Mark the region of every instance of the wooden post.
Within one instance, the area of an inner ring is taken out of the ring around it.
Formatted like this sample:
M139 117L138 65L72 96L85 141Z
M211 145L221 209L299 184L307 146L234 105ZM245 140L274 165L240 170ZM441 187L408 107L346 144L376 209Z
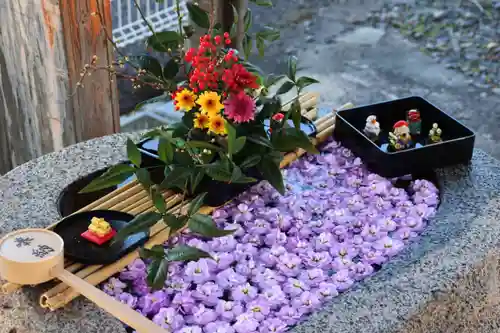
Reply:
M94 80L85 79L84 88L75 89L80 76L80 72L85 63L89 63L94 54L98 56L101 64L106 65L112 60L112 50L101 32L100 24L90 13L98 11L104 14L104 21L111 32L110 0L9 0L0 2L0 175L18 165L46 153L58 150L68 145L95 137L114 133L119 130L119 113L115 83L106 72L96 73Z

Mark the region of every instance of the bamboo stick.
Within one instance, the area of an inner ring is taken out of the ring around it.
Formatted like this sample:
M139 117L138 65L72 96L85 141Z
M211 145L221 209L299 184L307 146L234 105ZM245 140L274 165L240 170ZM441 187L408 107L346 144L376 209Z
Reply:
M317 115L317 110L318 109L314 108L313 109L303 114L305 118L310 119L308 120L312 120L316 119Z
M100 206L104 204L109 200L113 198L121 193L129 190L134 187L138 185L137 180L134 180L129 183L128 183L121 187L111 192L97 200L84 207L76 212L76 213L84 211L93 210Z

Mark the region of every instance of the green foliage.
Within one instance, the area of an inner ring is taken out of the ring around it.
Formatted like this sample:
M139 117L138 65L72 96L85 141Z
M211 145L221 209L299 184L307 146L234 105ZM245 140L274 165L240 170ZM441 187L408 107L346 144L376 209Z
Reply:
M235 9L235 22L229 32L232 39L235 35L237 22L242 19L244 24L244 33L241 51L245 59L240 56L238 62L254 75L262 89L253 91L258 108L254 120L247 123L234 123L226 119L225 124L227 135L216 135L212 132L193 128L195 114L201 110L196 106L193 111L184 113L181 122L147 132L143 137L158 139L158 156L161 166L147 166L136 144L130 138L125 145L130 163L113 166L83 189L81 193L91 192L114 186L135 175L138 181L147 192L156 208L156 212L148 212L137 216L115 236L113 242L120 242L135 233L147 231L160 220L175 234L186 228L192 233L205 237L221 237L231 234L235 231L219 229L211 217L200 212L207 194L198 194L197 189L208 180L232 184L254 183L258 180L245 174L259 174L259 179L266 179L280 194L285 192L283 177L279 166L283 153L300 148L312 153L318 152L305 133L300 130L301 111L298 96L302 90L318 81L306 76L297 78L297 58L289 57L286 75L267 75L259 68L247 60L255 50L263 57L268 45L280 38L280 30L267 26L256 32L252 32L253 12L249 9L243 18L239 18ZM139 82L164 89L164 94L139 104L137 108L153 102L170 100L170 92L175 92L178 86L187 87L187 83L178 83L186 73L188 77L192 72L191 66L185 62L185 52L182 48L186 40L199 29L208 30L211 22L209 14L192 1L187 3L189 18L197 26L183 25L178 0L174 9L178 12L178 31L155 31L138 6L138 1L133 0L151 35L146 41L146 45L153 51L166 53L168 61L162 62L150 55L124 57L120 65L127 62L137 70ZM208 253L189 246L168 244L167 249L162 245L140 250L141 257L149 260L147 283L156 290L162 288L167 277L169 262L194 260L210 257ZM187 209L168 208L162 193L163 189L172 189L182 193L185 199L192 198ZM297 94L288 111L284 111L279 96L290 92ZM155 185L149 173L157 167L164 171L164 179ZM271 0L249 0L256 6L273 7ZM222 25L218 23L211 29L212 36L223 35ZM225 95L235 93L224 88L224 84L212 89L218 92L224 91ZM274 96L269 93L271 87L284 80ZM280 121L272 117L279 113L285 114L284 120ZM222 56L230 50L223 47ZM263 126L268 120L271 128Z

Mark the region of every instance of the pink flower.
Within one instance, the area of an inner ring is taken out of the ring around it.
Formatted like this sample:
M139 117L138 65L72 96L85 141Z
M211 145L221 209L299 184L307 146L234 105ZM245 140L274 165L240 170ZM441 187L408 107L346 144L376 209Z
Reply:
M255 113L255 102L251 97L247 95L242 91L237 94L231 94L230 96L224 103L225 108L224 113L227 118L234 121L236 123L240 123L247 122L254 119Z

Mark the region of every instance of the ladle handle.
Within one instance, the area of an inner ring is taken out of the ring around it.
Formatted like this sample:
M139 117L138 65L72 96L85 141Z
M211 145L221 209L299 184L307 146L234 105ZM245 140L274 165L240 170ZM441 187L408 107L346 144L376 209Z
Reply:
M74 289L97 305L134 329L140 333L168 333L168 332L134 310L125 304L121 303L95 287L66 270L64 270L57 274L57 278Z

